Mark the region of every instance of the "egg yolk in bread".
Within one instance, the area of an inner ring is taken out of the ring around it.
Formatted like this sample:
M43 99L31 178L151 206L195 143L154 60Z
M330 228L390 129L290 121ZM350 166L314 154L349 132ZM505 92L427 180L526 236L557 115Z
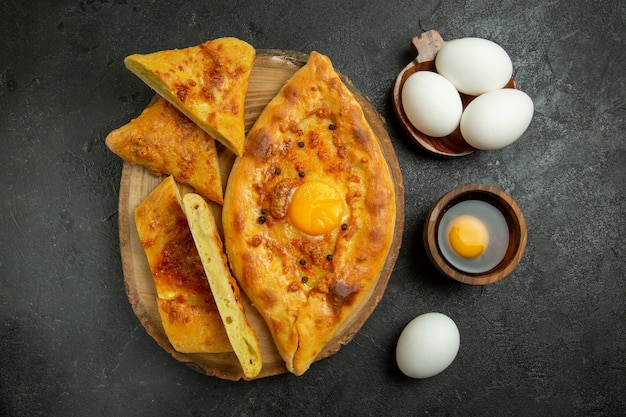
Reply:
M489 242L489 236L487 228L483 222L476 217L471 215L461 215L452 220L448 228L448 236L451 247L456 254L467 259L478 257L484 252Z
M312 236L318 236L328 233L340 226L346 209L345 204L339 193L335 188L324 182L320 181L307 181L298 187L294 192L290 201L287 214L290 223L296 228L302 232Z

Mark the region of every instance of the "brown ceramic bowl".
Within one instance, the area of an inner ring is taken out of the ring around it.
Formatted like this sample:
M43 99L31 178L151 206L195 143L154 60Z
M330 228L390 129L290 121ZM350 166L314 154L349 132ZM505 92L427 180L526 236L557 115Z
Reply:
M429 258L440 272L451 279L468 284L477 285L482 285L495 282L509 275L519 263L523 255L527 241L526 223L523 214L515 201L503 191L495 187L482 184L469 184L452 190L439 199L428 214L424 228L423 237L425 248ZM503 259L494 267L486 272L478 273L471 273L465 272L451 265L442 254L437 241L437 236L439 224L444 213L453 206L465 200L482 200L499 209L507 222L509 234L509 243Z

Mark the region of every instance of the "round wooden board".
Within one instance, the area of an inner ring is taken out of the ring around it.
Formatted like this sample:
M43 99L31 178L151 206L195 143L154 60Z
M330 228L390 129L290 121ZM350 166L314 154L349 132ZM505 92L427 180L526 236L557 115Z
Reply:
M244 378L239 362L233 353L221 354L191 354L177 352L170 344L162 326L156 302L156 293L145 254L137 232L134 217L134 209L160 182L161 178L153 176L148 170L140 166L124 163L121 177L119 201L119 234L122 263L126 292L134 312L146 330L160 346L178 360L205 374L231 380L238 380ZM377 136L394 181L396 196L396 218L393 242L376 285L369 297L340 329L316 360L332 355L353 338L373 311L383 295L397 258L401 244L404 220L404 188L399 164L383 120L371 104L352 84L344 75L339 75L360 103L367 119ZM272 99L288 78L306 62L308 56L299 52L272 50L259 50L251 75L245 105L245 121L247 132L268 102ZM260 315L242 291L242 299L248 320L257 333L262 351L263 367L256 379L288 372L273 342L270 332ZM222 146L219 150L222 179L224 187L235 157ZM221 206L211 203L211 207L217 221L221 225Z

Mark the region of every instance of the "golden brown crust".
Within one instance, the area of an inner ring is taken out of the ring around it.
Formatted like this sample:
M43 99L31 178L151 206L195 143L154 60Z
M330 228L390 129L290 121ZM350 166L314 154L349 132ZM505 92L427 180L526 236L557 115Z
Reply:
M223 219L226 246L234 275L266 321L288 369L298 375L304 373L340 326L369 294L374 287L392 241L395 218L395 195L390 173L375 135L365 119L361 107L334 71L328 58L313 51L307 64L292 77L264 110L249 133L243 157L237 159L231 172L225 195ZM342 221L343 225L322 236L313 237L305 235L292 226L286 213L292 191L307 181L321 181L333 187L344 199L347 209Z
M154 175L171 174L176 181L192 186L198 194L219 204L223 204L223 196L216 145L212 137L201 129L197 125L164 99L158 96L139 116L123 126L111 132L106 139L106 143L110 150L126 161L147 167Z
M156 289L158 306L165 332L171 344L177 351L187 353L206 353L233 352L210 288L203 267L184 213L180 204L180 196L175 182L172 176L167 176L136 209L135 216L138 234L145 252Z
M203 306L190 304L173 299L169 300L157 297L157 305L164 329L172 345L178 352L189 353L214 353L231 352L232 348L221 332L216 336L215 326L221 322L221 316L217 310L208 309Z
M242 155L245 138L244 105L248 84L256 53L252 46L241 40L234 38L219 38L193 47L155 52L148 54L134 54L126 57L124 61L127 68L134 73L158 93L165 98L212 136L237 155Z

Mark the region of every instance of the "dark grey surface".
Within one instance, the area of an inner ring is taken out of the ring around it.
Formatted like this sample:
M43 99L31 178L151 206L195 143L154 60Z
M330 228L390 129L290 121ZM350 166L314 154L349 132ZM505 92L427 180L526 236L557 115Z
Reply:
M597 416L624 415L626 390L625 145L625 1L419 1L341 2L145 1L14 1L0 2L0 166L1 180L0 251L0 416L304 415ZM251 382L232 382L204 376L171 358L147 335L132 311L124 293L117 234L117 200L122 162L104 147L105 134L139 114L153 93L122 66L126 54L189 46L221 36L237 36L257 47L326 53L386 118L404 176L406 212L403 246L384 298L355 339L332 357L315 364L303 377L284 375ZM427 29L437 29L445 39L472 36L486 37L502 45L512 55L518 87L535 99L535 118L522 139L505 149L447 161L426 155L412 145L397 124L390 106L390 92L397 73L411 60L410 38ZM448 190L473 181L502 187L519 203L527 219L529 238L526 254L516 271L504 280L486 287L473 287L445 280L427 263L420 237L425 216L431 205ZM395 364L395 344L402 328L415 316L430 311L444 312L457 322L462 338L458 357L446 372L425 381L402 377Z

